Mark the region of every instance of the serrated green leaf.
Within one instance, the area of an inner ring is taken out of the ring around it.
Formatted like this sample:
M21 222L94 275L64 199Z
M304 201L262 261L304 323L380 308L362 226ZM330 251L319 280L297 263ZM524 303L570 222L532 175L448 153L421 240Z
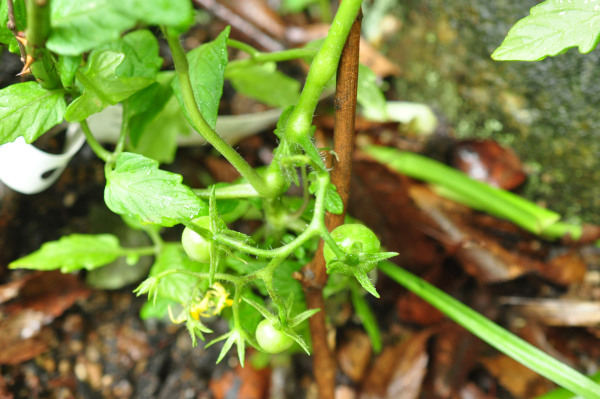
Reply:
M62 122L66 107L63 90L46 90L34 82L25 82L12 85L0 90L0 145L14 141L18 136L23 136L28 143L33 142L46 131L52 127Z
M107 172L106 177L107 181L104 196L107 205L114 213L130 215L144 222L158 224L167 227L208 214L208 206L194 194L190 188L182 184L182 176L158 169L158 162L139 154L124 152L118 156L114 170Z
M511 60L534 61L559 54L572 47L577 47L581 53L587 53L595 49L600 39L600 5L594 1L580 0L565 1L559 0L548 0L530 9L530 15L518 21L508 33L502 44L494 51L491 57L495 60L507 61Z
M12 32L7 28L8 16L8 9L6 1L0 1L0 43L10 45L17 45L17 43ZM24 0L13 0L14 13L16 26L19 31L24 31L26 24L26 13Z
M194 272L206 272L206 265L191 261L182 251L182 248L176 244L165 244L156 259L150 271L149 276L155 276L166 271L174 269L183 270ZM194 287L197 282L193 278L186 274L178 273L173 273L160 278L156 292L156 298L166 300L174 301L181 304L187 303Z
M152 318L161 319L165 317L168 313L169 306L173 306L177 304L176 302L164 299L157 299L156 304L149 300L145 302L140 310L140 319L145 320Z
M51 21L52 29L46 45L51 51L64 55L78 55L106 42L117 39L122 32L134 26L136 20L119 9L118 5L121 0L99 0L91 1L69 0L52 0L51 5Z
M57 241L47 242L37 251L29 255L15 261L10 264L10 268L22 268L40 270L51 270L60 269L62 272L67 273L84 268L90 270L94 269L112 262L119 257L127 254L120 246L117 237L109 234L92 235L72 234L73 235L64 236Z
M122 32L134 26L138 21L150 24L168 25L183 30L190 26L193 22L193 9L190 1L186 0L99 0L91 1L69 0L52 0L51 5L51 17L52 31L46 46L57 54L68 55L77 55L90 50L102 44L118 38Z
M300 93L300 83L296 80L278 71L275 63L266 63L261 65L253 64L243 64L239 65L233 64L231 68L228 67L225 72L225 78L230 80L235 90L242 94L259 101L270 106L282 108L296 103Z
M228 26L216 39L197 48L187 53L189 68L189 75L193 88L194 96L203 117L211 128L215 128L219 104L223 89L224 74L228 59L227 48L227 41L230 29ZM178 78L176 77L173 81L172 85L176 98L189 121L189 117L184 105Z
M159 48L157 40L149 30L136 30L116 40L100 46L94 50L94 53L109 50L124 54L124 59L114 72L121 77L138 77L155 78L158 71L162 64L162 59L159 55Z
M189 27L193 22L193 13L192 2L188 0L120 0L115 4L119 9L134 18L148 24L173 26L182 29Z
M333 214L342 214L344 210L343 202L340 196L337 192L337 189L331 182L328 186L328 190L326 195L325 202L326 210Z
M146 134L153 136L162 132L167 135L166 131L173 131L176 136L177 132L184 133L190 130L189 125L180 111L179 105L172 94L171 82L176 74L172 71L160 72L156 75L156 82L134 94L127 101L126 117L130 118L130 143L134 149L138 145L141 139ZM169 102L175 102L171 106ZM134 152L141 152L138 149Z
M130 147L133 151L144 155L161 163L170 163L174 160L177 148L177 137L183 132L188 132L190 128L188 123L182 113L178 103L174 96L170 95L167 102L159 112L154 117L149 120L144 120L144 116L148 115L154 107L154 105L146 112L131 119L132 130L137 138L135 144L132 139ZM158 107L161 100L157 100L155 105ZM139 126L134 127L132 126L139 121Z
M113 105L127 98L136 92L151 84L153 79L142 77L121 77L117 75L116 71L126 57L121 53L107 50L99 52L93 52L83 74L78 73L77 78L84 88L83 94L70 104L67 108L65 115L66 119L72 122L80 121L95 113L99 112L109 105Z
M360 63L359 68L357 94L357 102L361 105L364 116L370 119L378 121L384 121L388 120L387 105L385 97L377 83L377 77L373 71L368 67Z

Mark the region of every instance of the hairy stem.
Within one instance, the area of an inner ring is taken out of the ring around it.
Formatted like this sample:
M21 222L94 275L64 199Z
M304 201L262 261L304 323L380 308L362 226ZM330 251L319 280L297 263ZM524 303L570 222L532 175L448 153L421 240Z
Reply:
M227 159L254 188L260 195L269 198L277 194L272 193L265 181L243 158L236 150L215 131L209 126L200 112L194 96L192 86L189 75L189 67L186 55L177 35L171 34L166 27L164 30L173 58L177 75L179 79L184 104L192 123L193 127L220 153Z
M312 118L322 91L325 86L333 76L336 71L345 42L356 16L359 12L362 0L344 0L341 4L332 23L329 33L323 44L313 60L303 89L298 102L288 120L285 134L292 142L300 144L307 153L314 153L316 150L310 139L310 129Z

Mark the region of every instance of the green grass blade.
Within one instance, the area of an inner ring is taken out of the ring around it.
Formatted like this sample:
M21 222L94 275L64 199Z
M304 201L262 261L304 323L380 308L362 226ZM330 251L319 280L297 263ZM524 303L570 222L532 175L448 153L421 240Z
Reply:
M352 302L355 310L361 321L366 332L370 339L373 349L375 353L380 353L382 348L382 340L376 318L366 300L363 296L361 290L353 287L351 290Z
M600 386L591 379L552 357L496 324L450 296L416 276L390 262L381 262L378 266L380 270L398 283L422 298L472 333L495 348L539 374L553 381L559 385L587 399L600 399Z
M558 388L543 395L536 398L537 399L573 399L577 396L575 394L564 388ZM596 373L589 377L596 382L600 382L600 372Z
M574 239L580 238L582 227L562 224L555 226L560 218L560 215L550 210L543 208L508 191L502 190L472 179L463 173L429 158L413 153L398 150L394 148L375 146L369 146L362 149L367 153L380 162L398 172L414 178L438 185L445 196L471 207L511 221L517 225L533 233L543 235L549 238L559 238L569 232Z

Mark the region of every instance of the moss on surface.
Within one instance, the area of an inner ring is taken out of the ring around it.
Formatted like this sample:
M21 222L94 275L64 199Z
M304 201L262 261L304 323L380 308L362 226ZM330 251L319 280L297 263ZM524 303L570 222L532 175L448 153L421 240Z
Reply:
M508 30L517 20L527 15L536 1L489 2L484 0L468 2L447 2L440 0L409 1L398 12L404 19L401 32L388 44L390 56L400 64L405 74L394 83L395 93L404 99L430 104L447 118L457 137L492 138L515 149L528 167L530 178L522 194L563 214L571 221L600 223L600 143L598 139L600 129L600 117L596 111L600 103L600 51L582 55L572 48L565 54L534 63L516 62L494 62L489 56L502 41Z

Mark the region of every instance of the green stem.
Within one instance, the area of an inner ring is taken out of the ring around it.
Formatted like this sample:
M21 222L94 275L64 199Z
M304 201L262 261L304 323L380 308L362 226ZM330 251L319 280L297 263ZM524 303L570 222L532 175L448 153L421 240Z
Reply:
M231 237L222 234L216 235L215 240L219 243L234 248L242 252L264 258L274 258L282 256L287 257L305 242L314 236L318 234L318 230L310 227L291 242L275 249L267 250L245 244Z
M128 102L123 102L123 110L122 115L123 115L121 123L121 127L118 139L113 153L113 157L117 157L124 149L125 143L128 135L129 129L128 106Z
M105 162L107 162L112 155L109 151L103 148L101 144L97 141L90 130L89 126L86 120L80 121L80 125L88 143L88 144L97 156Z
M539 349L501 327L445 293L416 276L390 262L381 262L378 266L380 270L398 283L422 298L482 340L539 374L576 393L587 399L600 399L600 385L563 363L548 355Z
M182 269L170 269L153 276L159 280L171 274L179 273L183 274L200 279L209 279L209 273L192 272L188 270ZM229 274L223 273L215 273L214 279L224 281L228 281L236 286L241 285L245 285L246 281L243 277L233 276Z
M333 21L328 35L312 63L303 89L298 102L288 120L285 134L294 143L300 144L304 150L313 154L317 151L307 147L315 147L310 140L310 125L322 90L334 75L347 37L361 6L362 0L343 0Z
M215 190L215 195L216 199L229 199L250 198L259 197L260 195L254 188L251 184L245 183L222 187L217 187ZM193 191L199 198L206 199L210 199L211 189L194 189Z
M26 47L28 55L32 57L34 61L29 68L38 82L45 88L51 90L60 87L60 79L56 71L56 67L52 61L50 54L44 47L51 28L50 21L50 1L27 0L27 29L26 33L27 43Z
M38 48L42 48L50 31L50 6L49 1L42 2L38 0L27 0L27 30L26 34L28 47L34 51L29 54L35 57L35 52Z
M231 66L252 63L279 62L288 61L300 58L313 57L317 53L318 49L312 48L298 48L272 52L264 53L245 43L232 39L228 39L227 42L228 46L241 50L250 55L251 59L237 60L229 63Z
M189 67L187 58L182 46L177 35L172 34L167 27L163 29L168 43L171 50L176 71L180 84L184 104L193 126L203 137L207 141L233 165L240 173L256 190L260 195L268 198L276 196L278 193L271 192L270 187L266 185L264 180L243 158L236 150L215 131L208 125L200 112L194 96L192 86L189 75Z
M251 46L246 43L233 39L227 39L227 45L231 47L242 51L248 54L253 57L254 56L261 53L260 52L260 51Z

